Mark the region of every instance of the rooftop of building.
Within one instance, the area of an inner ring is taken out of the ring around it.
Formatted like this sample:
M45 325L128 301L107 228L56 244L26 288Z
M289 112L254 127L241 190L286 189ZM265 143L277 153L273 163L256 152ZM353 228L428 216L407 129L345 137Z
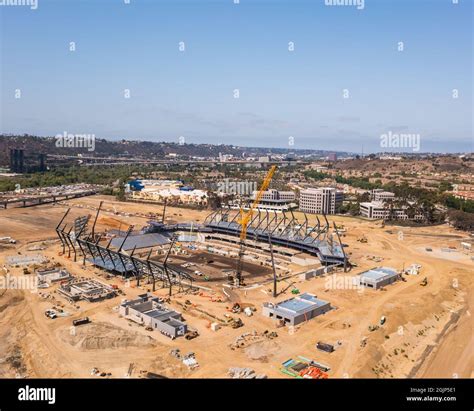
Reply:
M168 196L207 196L207 192L202 190L196 189L187 189L183 190L179 188L175 188L155 186L146 186L142 190L134 193L157 193L163 197Z
M387 267L379 267L372 269L362 273L360 275L361 278L379 281L386 278L392 277L398 275L398 273L395 269Z
M318 299L315 295L309 293L305 293L298 296L284 301L275 305L275 308L285 310L290 312L294 314L303 314L307 312L311 311L315 309L328 304L328 302L323 300Z
M379 200L380 201L362 202L361 201L360 206L378 208L386 208L388 209L390 203L388 200L387 202ZM407 205L394 205L393 209L399 209L397 210L409 208L408 207L408 205L412 205L416 203L413 201L407 201Z
M385 208L385 203L382 201L372 201L370 202L362 202L361 201L360 206L366 207L381 208Z
M161 234L157 233L149 233L147 234L142 234L130 236L126 239L122 247L122 250L133 250L134 248L139 249L153 247L166 244L170 242L169 238ZM124 240L124 237L117 237L111 240L111 246L116 248L120 248Z
M301 191L301 193L309 193L313 192L315 193L320 192L324 190L338 191L337 188L333 187L316 187L318 188L310 187L312 188L308 188Z

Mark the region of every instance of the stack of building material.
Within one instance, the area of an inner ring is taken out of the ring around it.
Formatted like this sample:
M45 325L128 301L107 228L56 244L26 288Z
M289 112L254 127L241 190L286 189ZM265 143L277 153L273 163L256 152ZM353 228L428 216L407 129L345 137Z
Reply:
M413 264L409 266L405 271L406 274L414 275L418 275L420 270L422 266L418 264Z
M256 373L253 369L249 368L243 368L233 367L229 369L228 373L231 378L236 379L264 379L268 377L264 374L256 374Z
M329 367L323 365L311 360L301 357L300 356L298 360L290 359L283 363L280 371L285 374L291 376L295 378L316 379L327 379L328 375L325 371L329 371Z
M200 366L199 365L195 357L195 355L194 353L190 353L184 356L182 361L188 368L193 369L194 369Z

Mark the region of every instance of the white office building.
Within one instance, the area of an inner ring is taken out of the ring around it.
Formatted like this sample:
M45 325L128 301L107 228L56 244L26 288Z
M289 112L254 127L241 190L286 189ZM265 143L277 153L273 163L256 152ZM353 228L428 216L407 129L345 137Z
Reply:
M304 190L300 192L300 210L307 213L320 214L335 214L337 210L343 201L343 192L334 188L326 187L324 188L312 188Z
M389 200L395 200L395 194L392 192L386 191L382 189L373 189L371 193L371 197L372 201L381 201L381 202Z
M381 201L373 201L371 202L366 202L360 203L360 212L361 216L366 218L373 219L387 219L391 217L396 220L409 220L410 218L407 213L407 207L399 207L390 209L390 207L388 204ZM415 220L422 220L424 216L420 213L416 212L412 219Z
M297 207L296 202L296 194L292 191L281 191L272 189L262 193L262 196L258 206L259 209L264 209L278 211L286 211ZM256 197L258 191L254 191L252 195L253 201Z

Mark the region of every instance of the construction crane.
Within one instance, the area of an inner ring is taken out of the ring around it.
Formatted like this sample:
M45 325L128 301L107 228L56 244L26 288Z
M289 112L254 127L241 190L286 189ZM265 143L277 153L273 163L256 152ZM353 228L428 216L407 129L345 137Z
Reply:
M253 202L250 207L250 209L245 213L241 206L240 211L240 218L238 221L241 226L239 248L239 252L237 264L236 277L236 282L238 286L243 285L242 281L243 259L245 252L245 242L247 234L247 229L249 224L252 219L254 210L257 206L262 198L264 193L268 188L271 180L277 169L277 166L273 165L270 169L264 179L259 191L257 193Z

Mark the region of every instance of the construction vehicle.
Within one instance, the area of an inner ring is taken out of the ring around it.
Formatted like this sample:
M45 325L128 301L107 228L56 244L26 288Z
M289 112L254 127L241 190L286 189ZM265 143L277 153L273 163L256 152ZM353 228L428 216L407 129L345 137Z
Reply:
M199 335L200 334L196 331L192 330L188 330L188 331L185 335L185 339L187 340L191 340L198 337Z
M57 313L53 310L46 310L45 312L45 316L51 319L53 319L57 318Z
M335 350L333 345L319 341L318 343L317 341L316 348L319 350L330 353L334 352L334 350Z
M231 328L236 329L242 327L244 325L241 319L239 318L235 318L237 319L234 319L230 322Z
M16 244L16 240L10 237L0 237L0 243Z
M241 313L242 309L242 308L239 303L235 303L229 311L230 311L235 314Z
M81 318L74 320L72 322L74 326L77 326L86 324L90 323L90 319L87 317L83 317L85 318Z
M228 314L224 314L225 319L224 321L224 325L229 326L234 329L242 327L244 325L243 321L239 318L238 317L234 317Z
M245 254L245 242L247 235L247 230L248 226L252 219L254 210L257 206L262 198L264 193L268 188L271 180L276 171L277 167L278 166L274 165L270 169L265 177L261 186L255 197L254 201L246 213L241 206L240 211L240 218L238 222L241 226L239 249L236 274L236 285L239 286L243 285L242 277L243 265L243 258Z

